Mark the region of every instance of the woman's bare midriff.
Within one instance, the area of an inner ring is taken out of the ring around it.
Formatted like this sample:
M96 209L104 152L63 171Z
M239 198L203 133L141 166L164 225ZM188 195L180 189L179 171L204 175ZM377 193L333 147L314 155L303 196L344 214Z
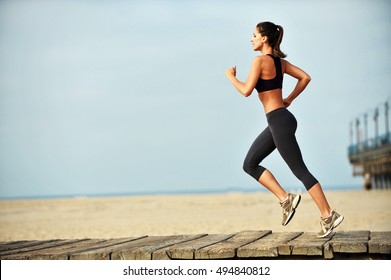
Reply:
M273 90L261 92L258 93L259 98L262 103L264 107L265 113L266 114L270 112L279 108L285 108L282 97L282 90L280 89L275 89Z

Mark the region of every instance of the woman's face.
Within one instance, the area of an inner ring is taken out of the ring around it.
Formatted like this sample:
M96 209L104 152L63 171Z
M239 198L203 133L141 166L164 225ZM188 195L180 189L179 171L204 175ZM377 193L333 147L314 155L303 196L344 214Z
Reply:
M256 51L260 51L265 40L264 41L265 36L262 36L258 29L259 28L255 28L253 35L251 39L251 42L253 46L253 50Z

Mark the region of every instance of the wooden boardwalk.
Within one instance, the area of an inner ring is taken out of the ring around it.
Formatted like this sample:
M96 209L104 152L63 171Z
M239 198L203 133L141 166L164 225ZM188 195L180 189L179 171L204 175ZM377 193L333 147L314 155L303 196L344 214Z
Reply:
M282 259L391 259L391 232L350 231L333 233L330 237L320 239L316 237L314 233L292 232L273 232L269 230L261 231L245 231L229 234L208 234L165 236L146 236L111 239L86 239L64 240L30 241L0 242L0 260L159 260L182 259Z

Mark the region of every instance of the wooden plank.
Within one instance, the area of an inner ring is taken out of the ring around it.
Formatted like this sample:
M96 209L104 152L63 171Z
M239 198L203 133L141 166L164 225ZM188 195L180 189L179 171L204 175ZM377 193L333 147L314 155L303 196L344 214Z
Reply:
M111 258L113 260L152 260L152 254L157 250L171 246L175 244L179 244L185 242L199 238L204 235L177 235L173 236L161 236L149 237L140 241L145 241L135 246L133 246L119 250L113 251Z
M368 243L370 232L368 231L347 231L343 232L336 232L330 241L330 244L332 248L334 253L336 252L341 253L364 253L368 252Z
M100 246L100 243L104 243L106 240L98 239L85 239L87 240L82 240L75 242L60 245L53 247L49 247L34 251L29 251L24 253L13 255L15 259L38 260L69 260L69 255L73 252L79 251L83 249Z
M167 250L167 254L170 259L194 259L194 252L203 248L231 238L235 234L211 234L213 235L208 235L201 238L173 246Z
M324 244L324 259L334 259L334 254L331 244L330 246L330 242L328 242Z
M34 246L45 244L53 242L62 241L57 239L55 240L37 240L25 241L27 240L21 241L5 242L0 245L0 256L7 254L9 254L11 250L12 251L20 249L23 249Z
M160 251L156 254L155 253L157 250L154 249L152 255L152 259L157 260L160 255L161 255L163 251L165 251L164 254L165 257L161 258L164 259L167 257L168 257L167 250L169 250L170 247L176 245L190 241L192 241L196 240L205 236L207 236L207 234L196 234L198 235L193 235L187 236L189 237L184 236L180 239L171 244L164 244L169 246L164 246L164 248L163 249L160 245L160 248L156 248Z
M177 244L173 244L173 245L159 249L153 252L152 255L152 260L171 260L171 258L169 256L168 251L174 246L179 245ZM193 240L207 236L207 234L198 234L200 235L195 235ZM192 240L187 240L190 241Z
M329 241L331 237L322 238L318 238L316 235L318 234L311 232L313 233L304 233L296 238L292 240L287 243L287 246L289 246L291 251L290 255L297 255L318 256L323 256L323 254L324 244L325 244Z
M68 260L71 253L77 251L101 245L99 244L106 241L102 239L88 239L82 241L64 245L52 248L49 248L35 252L29 252L27 255L27 259L32 260Z
M241 247L261 238L268 234L272 233L269 229L264 231L246 231L240 232L228 239L213 245L208 246L195 251L195 259L224 259L233 258L236 256L237 250Z
M242 247L238 249L237 256L240 258L245 258L266 257L278 257L279 253L278 252L278 247L303 233L299 232L292 232L294 233L286 232L280 232L278 233L273 233L269 234L262 238Z
M389 232L371 232L370 236L370 240L368 242L368 251L369 253L382 254L391 254L391 231L387 231Z
M73 252L69 254L69 259L72 260L110 260L112 252L124 249L130 247L134 241L143 239L148 237L146 236L141 236L139 237L133 237L117 239L112 239L105 242L99 244L98 247L90 247L79 251Z
M304 233L302 232L297 232L297 236L295 233L290 240L286 240L285 242L282 242L278 245L277 250L278 248L278 255L291 255L292 251L292 247L290 243L289 242L295 239Z
M75 243L82 242L87 240L89 239L82 239L80 240L58 240L40 241L36 243L31 246L23 247L23 246L11 249L12 250L5 251L1 253L1 259L28 259L28 256L36 253L42 250L48 249L52 249L63 246L67 246L71 245Z

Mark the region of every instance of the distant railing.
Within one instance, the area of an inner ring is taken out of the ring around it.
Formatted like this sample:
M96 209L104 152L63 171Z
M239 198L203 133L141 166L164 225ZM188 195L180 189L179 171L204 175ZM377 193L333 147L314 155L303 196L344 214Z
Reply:
M387 134L372 138L367 139L367 140L360 143L354 145L350 145L348 148L348 152L349 156L352 155L363 152L372 150L388 144L391 144L391 133L387 133Z
M389 104L391 101L391 97L389 97L384 103L380 103L376 108L361 114L354 119L350 123L350 144L348 147L348 154L349 156L368 151L376 149L380 147L391 143L391 133L389 127ZM370 125L374 130L370 129L374 132L374 137L369 137L369 129ZM381 122L384 124L383 129L379 128ZM372 126L370 120L372 119L373 121ZM382 135L381 130L384 130Z

